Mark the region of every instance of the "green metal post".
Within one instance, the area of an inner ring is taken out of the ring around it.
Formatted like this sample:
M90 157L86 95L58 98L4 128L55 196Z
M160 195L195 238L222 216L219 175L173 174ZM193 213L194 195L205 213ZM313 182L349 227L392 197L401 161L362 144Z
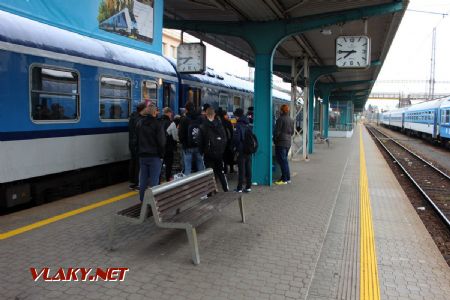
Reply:
M329 128L329 103L330 93L327 93L323 95L323 132L322 134L324 138L328 138Z
M254 157L253 164L253 181L259 184L268 185L272 185L272 128L273 124L272 117L273 113L272 96L272 54L256 54L255 60L254 105L254 132L257 136L259 145L258 150Z

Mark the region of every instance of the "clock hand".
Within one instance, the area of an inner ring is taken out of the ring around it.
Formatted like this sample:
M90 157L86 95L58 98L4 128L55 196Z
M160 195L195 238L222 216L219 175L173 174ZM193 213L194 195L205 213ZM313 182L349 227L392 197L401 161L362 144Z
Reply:
M190 60L194 58L192 57L180 57L177 59L185 61L181 64L184 64L188 62Z
M351 55L352 54L357 52L354 50L350 50L352 51L347 51L347 54L343 57L345 58Z

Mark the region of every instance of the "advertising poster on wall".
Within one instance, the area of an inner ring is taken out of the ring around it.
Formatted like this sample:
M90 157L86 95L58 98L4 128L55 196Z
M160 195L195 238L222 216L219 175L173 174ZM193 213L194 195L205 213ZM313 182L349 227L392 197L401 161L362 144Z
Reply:
M117 34L148 43L153 43L154 4L154 0L101 0L99 7L97 20L98 20L100 29Z

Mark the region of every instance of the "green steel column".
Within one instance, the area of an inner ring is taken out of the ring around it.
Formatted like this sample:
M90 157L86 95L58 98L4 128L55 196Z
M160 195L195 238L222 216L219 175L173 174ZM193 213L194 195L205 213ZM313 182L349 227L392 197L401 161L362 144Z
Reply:
M315 95L314 90L316 79L312 75L311 78L308 91L309 95L308 99L309 103L308 108L308 136L309 140L308 145L308 153L311 154L313 153L314 145L314 100Z
M326 93L323 97L323 133L322 133L324 138L328 138L329 126L329 103L330 93Z
M258 150L254 157L253 164L253 182L257 182L259 184L268 185L272 185L272 129L273 125L272 118L273 113L272 96L272 54L256 54L255 58L254 107L254 132L257 136L259 145Z

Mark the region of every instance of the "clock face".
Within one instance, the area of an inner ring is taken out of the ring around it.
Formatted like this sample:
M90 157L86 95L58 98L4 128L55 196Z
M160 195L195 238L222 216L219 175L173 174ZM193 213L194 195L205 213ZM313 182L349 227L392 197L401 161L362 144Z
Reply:
M370 39L366 36L341 36L336 39L336 66L342 68L367 68L370 64Z
M189 44L180 44L177 51L177 68L180 73L201 73L205 71L206 67L206 48L204 44L200 43L191 43Z

